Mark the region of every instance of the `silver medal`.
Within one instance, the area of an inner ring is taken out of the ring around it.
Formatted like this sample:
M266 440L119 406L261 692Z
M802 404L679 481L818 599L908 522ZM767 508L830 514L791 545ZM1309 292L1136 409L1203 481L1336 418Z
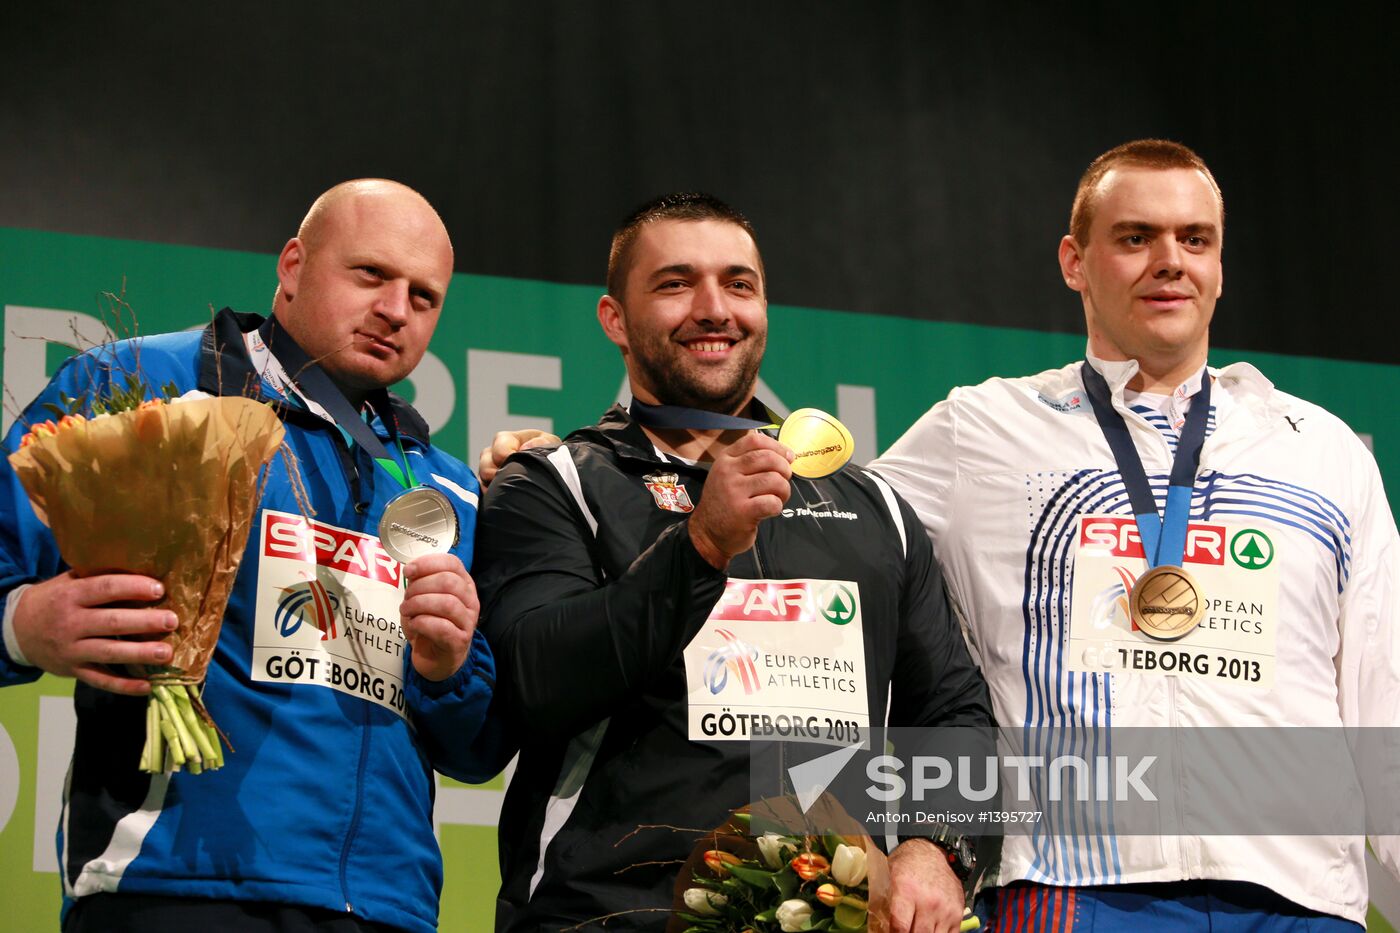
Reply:
M384 549L391 557L403 564L428 554L448 552L458 543L459 522L451 503L441 492L427 486L416 486L388 501L378 526L379 538Z

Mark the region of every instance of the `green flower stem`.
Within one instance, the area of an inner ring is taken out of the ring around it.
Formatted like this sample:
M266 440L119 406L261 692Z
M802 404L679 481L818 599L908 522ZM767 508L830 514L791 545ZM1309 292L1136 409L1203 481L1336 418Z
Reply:
M196 715L193 709L189 695L185 687L177 684L171 688L176 700L176 704L186 728L197 745L201 759L201 764L212 764L217 756L210 742L204 724Z
M150 747L149 772L158 773L164 770L167 753L167 743L163 732L160 726L160 709L158 701L154 701L148 704L148 735Z
M198 758L200 753L197 745L185 726L181 715L171 691L164 685L153 686L153 691L160 700L162 707L162 713L165 718L173 727L183 752L183 758L188 761Z
M174 724L164 713L163 706L153 699L152 703L159 705L158 714L159 728L163 736L165 745L174 767L179 768L185 764L186 758ZM154 774L164 770L164 762L159 762L160 767Z
M155 702L148 702L146 706L146 748L141 749L141 770L148 772L154 772L158 762L164 763L165 749L160 747L161 741L160 710Z
M224 760L221 735L203 708L200 686L178 684L153 684L147 711L147 737L141 760L141 770L155 774L187 768L193 774L222 767Z
M221 768L224 763L224 756L222 750L222 744L219 736L212 724L206 723L202 723L205 733L214 751L214 758L213 763L209 766L211 770Z

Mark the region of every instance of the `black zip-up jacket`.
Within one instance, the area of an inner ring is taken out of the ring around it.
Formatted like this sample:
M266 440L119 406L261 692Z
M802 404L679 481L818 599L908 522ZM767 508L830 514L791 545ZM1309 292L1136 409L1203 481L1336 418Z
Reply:
M506 794L499 834L503 883L497 907L497 930L555 930L610 913L670 905L678 859L686 858L698 834L665 830L633 831L649 823L708 830L750 799L749 742L698 742L688 738L686 671L681 653L702 626L730 578L847 580L859 583L870 723L894 725L986 725L991 722L988 692L953 618L928 538L909 506L869 473L850 467L820 481L795 478L787 511L760 524L755 546L720 572L698 555L688 535L687 514L661 508L644 478L673 472L691 502L699 503L708 470L663 458L625 410L615 405L596 426L576 431L561 448L528 450L511 458L492 483L479 515L475 573L483 605L482 626L498 657L498 698L519 763ZM661 928L664 912L626 913L608 922L607 931Z

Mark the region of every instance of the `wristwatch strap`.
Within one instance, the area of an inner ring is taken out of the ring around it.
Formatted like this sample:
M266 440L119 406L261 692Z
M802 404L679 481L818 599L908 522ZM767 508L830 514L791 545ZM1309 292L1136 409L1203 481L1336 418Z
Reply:
M976 857L972 837L961 834L949 826L936 826L926 838L935 844L946 856L949 866L960 880L966 881L973 873L976 867Z

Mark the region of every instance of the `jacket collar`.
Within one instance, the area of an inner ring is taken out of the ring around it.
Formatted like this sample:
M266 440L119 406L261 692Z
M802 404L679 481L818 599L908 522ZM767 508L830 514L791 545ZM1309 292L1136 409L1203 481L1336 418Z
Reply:
M1211 368L1212 374L1237 398L1251 396L1266 404L1272 404L1275 400L1275 385L1253 365L1246 362L1237 362L1221 368Z
M1085 358L1092 368L1102 375L1115 401L1121 402L1128 384L1141 368L1139 362L1134 359L1122 361L1107 360L1096 357L1086 349ZM1182 399L1192 397L1200 390L1202 374L1207 368L1203 366L1201 370L1195 372L1184 382L1174 387L1172 394Z
M572 432L565 440L578 440L596 443L611 449L621 462L639 468L649 468L655 465L659 459L655 446L640 424L634 421L625 407L620 404L614 404L607 410L596 424ZM678 470L697 469L682 462L673 462Z
M267 394L247 352L244 335L257 329L266 319L261 315L241 313L224 307L205 329L201 337L199 381L198 388L213 395L247 395L255 393L257 398L276 404L280 417L292 423L309 427L327 424L321 418L298 407L289 406L280 398ZM429 432L426 422L408 403L394 393L385 391L382 398L397 421L400 436L424 446L429 445ZM376 404L376 413L382 416L384 404Z
M1250 363L1238 362L1221 368L1207 367L1217 384L1227 392L1231 400L1259 412L1264 420L1277 416L1288 409L1285 398L1276 392L1274 384ZM1139 370L1137 360L1117 361L1101 360L1091 355L1086 348L1086 359L1092 367L1105 377L1116 405L1123 405L1123 393L1127 384ZM1193 394L1200 386L1195 377L1187 383L1187 395ZM1078 379L1077 364L1074 368Z
M1095 356L1086 348L1085 359L1104 379L1115 402L1121 403L1123 393L1131 379L1138 373L1140 366L1137 360L1131 359L1121 361L1101 359Z

